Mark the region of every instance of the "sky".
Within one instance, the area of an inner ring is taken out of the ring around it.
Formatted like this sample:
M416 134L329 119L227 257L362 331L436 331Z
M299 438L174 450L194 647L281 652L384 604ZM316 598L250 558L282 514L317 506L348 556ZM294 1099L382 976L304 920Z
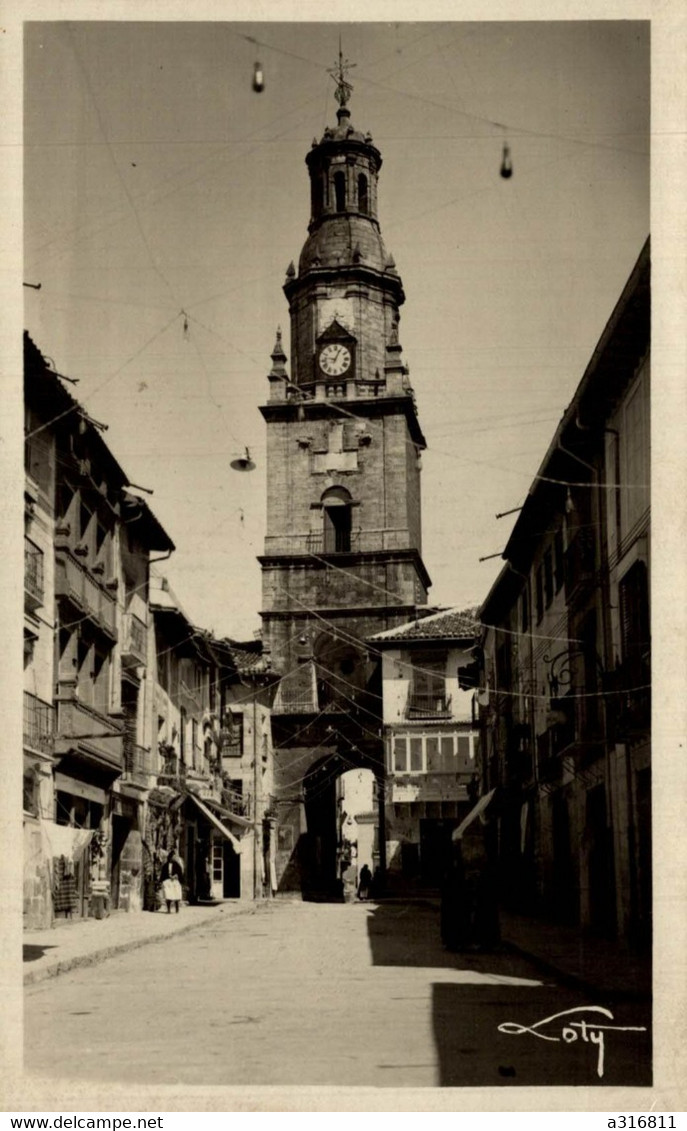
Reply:
M222 634L248 638L259 626L260 568L265 519L265 427L257 406L267 400L270 356L279 324L289 353L287 304L282 289L288 263L297 260L308 231L309 185L304 159L312 143L335 118L334 82L327 72L337 58L339 32L352 69L351 118L382 150L378 214L385 243L395 260L406 291L399 332L429 449L423 456L423 558L433 581L431 603L467 606L482 602L502 563L498 557L517 515L495 516L520 505L649 232L649 24L637 21L468 23L112 23L97 21L26 24L25 52L24 280L42 287L24 290L26 328L59 372L80 381L69 389L108 430L105 437L132 482L154 490L149 503L178 547L163 569L193 622ZM257 469L242 475L229 466L248 447ZM514 175L499 177L503 144L510 146ZM255 61L262 63L266 88L252 91Z

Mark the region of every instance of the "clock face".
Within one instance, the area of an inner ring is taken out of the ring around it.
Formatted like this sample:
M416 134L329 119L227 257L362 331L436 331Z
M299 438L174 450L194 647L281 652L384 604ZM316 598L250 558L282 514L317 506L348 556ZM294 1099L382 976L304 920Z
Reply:
M319 357L319 364L322 371L329 376L339 376L345 373L350 367L352 359L350 351L348 347L340 343L328 343L321 351Z

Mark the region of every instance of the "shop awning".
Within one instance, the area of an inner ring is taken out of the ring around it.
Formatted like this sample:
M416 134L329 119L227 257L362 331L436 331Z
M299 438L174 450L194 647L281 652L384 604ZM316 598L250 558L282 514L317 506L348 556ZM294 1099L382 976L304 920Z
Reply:
M226 822L234 824L240 828L254 828L254 821L233 812L220 805L216 802L208 799L203 802L216 813L215 814Z
M480 798L473 808L454 831L451 837L453 841L459 840L472 822L484 812L491 801L496 791L493 789Z
M192 801L201 813L225 838L229 840L236 852L240 854L242 850L241 843L219 818L194 794L189 792L187 796L190 801Z

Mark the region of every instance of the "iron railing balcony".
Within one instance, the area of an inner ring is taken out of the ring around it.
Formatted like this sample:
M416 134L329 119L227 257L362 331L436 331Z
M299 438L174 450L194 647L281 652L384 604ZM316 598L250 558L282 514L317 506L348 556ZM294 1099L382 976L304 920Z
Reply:
M42 700L29 692L24 691L23 708L23 744L25 748L43 753L52 753L54 744L54 711L52 705Z
M24 576L25 608L32 613L42 606L44 601L44 555L42 550L27 537L24 538Z
M98 583L88 570L75 559L66 547L56 547L55 593L57 597L68 601L84 616L103 631L113 640L117 638L116 623L116 603L114 597L102 587Z
M452 698L442 693L436 694L422 694L411 692L408 699L405 715L409 718L445 718L451 716Z

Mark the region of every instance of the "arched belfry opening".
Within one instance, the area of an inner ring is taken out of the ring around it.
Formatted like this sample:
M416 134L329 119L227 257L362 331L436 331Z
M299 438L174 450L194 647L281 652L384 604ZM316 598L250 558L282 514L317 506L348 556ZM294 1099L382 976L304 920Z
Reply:
M325 553L347 553L351 551L352 531L352 511L353 501L349 491L345 488L336 486L325 491L321 498L323 517L323 547Z
M346 209L346 179L344 171L336 171L333 177L335 200L335 207L337 212L344 212Z
M366 215L369 211L368 182L367 176L362 172L358 177L358 211Z

